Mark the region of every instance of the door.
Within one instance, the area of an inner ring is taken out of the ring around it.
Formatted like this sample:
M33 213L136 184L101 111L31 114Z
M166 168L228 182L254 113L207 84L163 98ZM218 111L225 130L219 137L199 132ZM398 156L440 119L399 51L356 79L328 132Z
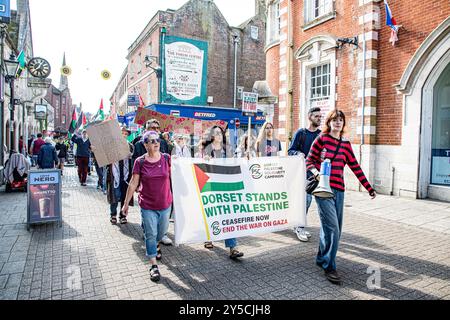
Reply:
M450 65L449 63L440 76L433 89L433 111L431 155L431 164L430 185L450 186Z

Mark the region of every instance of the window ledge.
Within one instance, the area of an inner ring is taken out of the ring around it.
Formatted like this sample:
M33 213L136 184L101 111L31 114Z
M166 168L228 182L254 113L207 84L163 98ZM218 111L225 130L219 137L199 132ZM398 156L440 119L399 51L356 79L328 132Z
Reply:
M328 13L317 18L303 25L302 30L305 31L323 23L329 20L337 18L336 17L336 11L331 11L333 12Z

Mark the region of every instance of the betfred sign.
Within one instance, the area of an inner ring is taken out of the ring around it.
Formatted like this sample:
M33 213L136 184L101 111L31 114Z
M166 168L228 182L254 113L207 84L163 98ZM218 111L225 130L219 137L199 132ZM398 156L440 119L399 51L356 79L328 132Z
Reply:
M203 118L215 118L216 116L216 114L215 113L199 112L195 112L194 115L194 117Z
M236 128L240 128L240 119L236 118L235 121L235 126Z
M242 110L243 114L248 115L255 115L257 114L257 110L258 94L256 93L247 92L243 92L243 100L242 98L243 103Z

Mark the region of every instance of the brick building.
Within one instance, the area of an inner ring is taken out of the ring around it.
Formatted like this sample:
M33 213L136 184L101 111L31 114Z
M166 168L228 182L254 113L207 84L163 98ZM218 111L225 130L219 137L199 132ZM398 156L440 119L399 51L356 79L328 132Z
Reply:
M61 130L65 131L69 129L70 124L72 115L74 108L69 88L68 79L66 75L61 75L59 88L57 88L53 85L47 90L47 94L44 99L54 108L54 126L55 130ZM66 58L64 53L62 66L66 66Z
M161 64L160 57L160 47L163 27L166 31L165 36L172 36L208 42L207 89L207 96L213 99L212 105L225 106L233 106L234 96L234 40L236 36L239 40L237 52L237 87L247 91L251 91L255 82L265 78L264 52L265 32L264 0L256 0L256 15L237 27L230 27L215 3L211 0L190 0L177 10L158 11L128 50L128 62L127 74L122 75L120 82L111 98L111 102L117 110L123 110L123 84L127 85L127 94L140 94L145 104L147 105L161 101L159 91L160 83L154 71L146 66L145 57L150 56L154 66Z
M336 107L344 111L347 116L347 136L353 144L356 153L369 179L381 193L422 198L434 198L450 201L450 17L450 1L444 0L414 2L399 0L388 0L389 5L398 24L402 26L398 34L399 40L394 46L389 42L391 30L385 25L386 18L384 2L376 0L267 0L267 40L266 44L267 80L273 92L278 94L279 102L274 120L284 141L288 142L295 130L306 125L308 108L320 105L325 111ZM358 188L357 180L347 174L347 184L350 189ZM352 40L358 35L357 45L343 43L340 39Z

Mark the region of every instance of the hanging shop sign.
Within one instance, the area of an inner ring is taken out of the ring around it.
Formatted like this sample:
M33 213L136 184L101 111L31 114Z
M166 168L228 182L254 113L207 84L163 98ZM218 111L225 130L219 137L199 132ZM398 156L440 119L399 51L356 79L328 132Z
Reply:
M208 46L207 42L190 39L168 36L164 38L163 48L162 71L163 69L162 90L162 103L181 103L193 105L206 105L207 101L207 76L208 54Z

